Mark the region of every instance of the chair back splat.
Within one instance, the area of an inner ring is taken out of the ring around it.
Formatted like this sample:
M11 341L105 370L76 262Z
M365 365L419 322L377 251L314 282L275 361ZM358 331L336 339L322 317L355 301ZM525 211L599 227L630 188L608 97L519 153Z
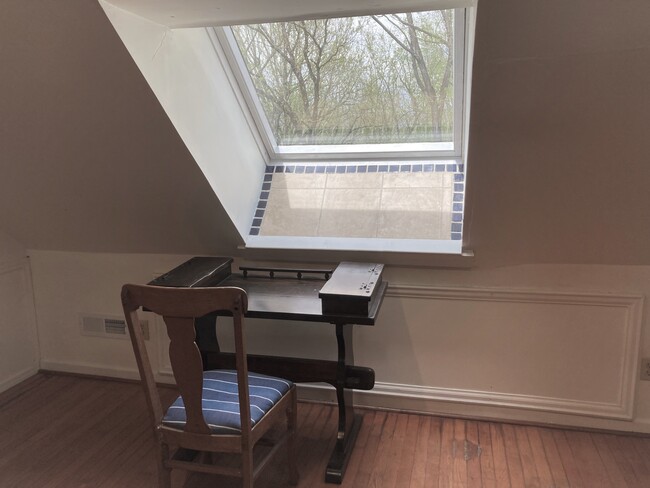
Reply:
M175 468L241 477L245 488L250 488L261 469L284 442L288 444L290 483L297 483L297 472L293 452L296 421L296 387L287 380L248 372L244 328L244 315L247 310L247 295L243 289L234 287L208 288L177 288L142 285L124 285L122 289L122 303L152 422L153 432L159 447L158 471L160 488L171 487L171 469ZM169 357L180 395L174 403L165 411L160 401L138 314L140 307L163 317L170 341ZM232 316L235 342L236 371L222 370L204 371L200 352L195 341L194 319L216 312ZM256 443L286 415L287 429L257 466L253 466L253 449ZM215 465L212 461L216 452L234 453L242 456L239 466Z

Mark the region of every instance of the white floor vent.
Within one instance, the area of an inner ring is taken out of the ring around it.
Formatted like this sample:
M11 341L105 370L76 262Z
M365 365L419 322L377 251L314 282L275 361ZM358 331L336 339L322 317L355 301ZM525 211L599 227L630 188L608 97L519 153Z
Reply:
M82 335L119 338L128 339L128 333L125 320L117 317L110 317L95 315L81 315L81 331Z

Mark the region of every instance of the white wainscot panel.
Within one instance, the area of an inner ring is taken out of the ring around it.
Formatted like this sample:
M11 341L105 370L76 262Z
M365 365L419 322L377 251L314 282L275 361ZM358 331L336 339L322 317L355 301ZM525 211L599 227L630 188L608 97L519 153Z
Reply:
M494 289L449 289L415 286L390 286L377 325L371 328L357 328L355 335L356 364L373 367L376 371L377 383L370 395L384 395L495 406L503 406L617 419L632 419L643 298L639 296L583 293L564 293Z
M36 373L38 369L38 345L30 268L27 259L0 265L0 391L4 391Z

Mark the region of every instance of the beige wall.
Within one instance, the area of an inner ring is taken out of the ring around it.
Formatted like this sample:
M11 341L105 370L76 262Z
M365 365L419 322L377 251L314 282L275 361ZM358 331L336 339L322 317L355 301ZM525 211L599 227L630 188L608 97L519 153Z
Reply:
M606 0L528 2L483 0L479 5L474 73L468 186L471 217L467 239L481 267L540 262L619 264L649 264L650 210L648 199L650 140L646 135L646 114L650 112L650 28L650 4L644 0L617 3ZM4 2L0 25L0 60L4 69L0 82L0 138L2 174L0 181L0 227L30 248L119 252L232 253L238 235L98 4L81 0L55 2L11 0ZM301 257L317 261L318 254Z
M641 327L648 331L648 319L643 320L643 297L650 293L650 267L534 265L504 267L485 271L423 270L389 267L386 277L390 285L376 326L354 328L356 364L376 369L376 384L373 392L356 394L356 402L367 405L430 412L650 432L650 383L638 381L637 354L650 355L650 336L646 333L640 343ZM138 376L129 341L80 335L80 315L120 316L119 289L124 282L142 283L184 261L188 256L172 255L31 251L41 350L41 368L131 378ZM332 325L248 320L247 324L249 352L336 359L336 342ZM165 331L161 323L148 316L152 332L149 349L159 381L171 381ZM301 388L303 397L333 399L328 391ZM220 326L221 346L230 346L228 330Z
M647 305L639 319L641 338L625 313L610 303L613 296L638 302L650 292L649 221L650 145L644 113L649 113L650 59L650 6L644 1L611 2L606 0L527 2L481 0L478 17L469 162L470 246L476 253L475 269L462 271L426 268L428 257L407 258L365 254L261 253L244 255L255 258L331 262L343 259L390 259L389 278L395 285L377 328L358 331L359 360L377 369L380 386L376 397L360 397L364 402L411 409L650 431L650 387L636 379L636 355L650 356ZM132 374L128 344L79 337L78 313L120 314L117 290L124 281L143 281L194 253L236 254L236 231L98 5L82 0L52 2L8 0L0 17L0 166L0 228L31 249L43 362L61 369ZM309 354L331 354L296 340L296 331L280 330L277 340L256 331L259 340L278 350L284 338ZM598 418L604 407L615 406L620 390L620 410L633 409L632 422ZM547 412L538 397L554 399L567 411L578 400L584 414ZM580 303L566 312L555 302L567 293ZM512 346L506 360L494 356L500 337ZM538 374L559 364L564 368L550 384ZM302 333L324 343L324 332L315 329ZM485 288L492 299L483 304L474 293ZM525 293L524 306L512 301L512 294ZM554 297L548 309L537 302L542 296ZM439 344L454 351L454 355L439 355ZM600 299L608 313L598 315ZM623 394L631 383L632 401ZM533 326L535 336L521 332ZM595 301L579 301L585 293ZM545 339L531 344L531 336Z
M647 136L650 101L650 3L644 0L617 2L598 0L523 2L513 0L479 1L477 22L469 153L468 203L472 210L468 241L483 265L542 262L565 263L650 264L647 244L650 240L650 140Z
M97 251L183 252L204 253L230 249L236 241L236 235L221 206L97 3L84 0L44 1L3 1L0 19L0 115L0 228L20 241L28 248Z

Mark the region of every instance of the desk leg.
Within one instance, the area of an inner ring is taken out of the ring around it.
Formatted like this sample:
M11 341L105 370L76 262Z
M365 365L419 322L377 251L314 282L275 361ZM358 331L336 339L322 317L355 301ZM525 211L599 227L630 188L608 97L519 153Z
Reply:
M353 411L353 390L345 388L346 382L346 367L354 365L352 334L352 325L346 324L336 324L336 333L338 349L337 375L335 387L337 395L339 419L336 444L327 467L325 481L329 483L341 484L357 436L362 422L362 415L355 415Z
M211 369L209 363L209 354L219 353L220 351L216 330L216 322L217 318L213 316L205 316L195 319L195 324L196 342L200 350L202 358L204 370Z

